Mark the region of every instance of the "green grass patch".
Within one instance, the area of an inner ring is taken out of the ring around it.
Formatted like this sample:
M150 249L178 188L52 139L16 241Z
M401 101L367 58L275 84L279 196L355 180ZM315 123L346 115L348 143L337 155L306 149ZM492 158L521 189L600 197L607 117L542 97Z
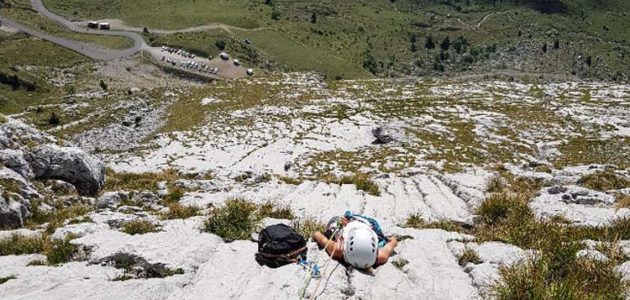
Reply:
M248 28L254 28L260 26L262 20L269 19L261 16L267 15L268 7L261 2L256 3L243 0L230 1L212 0L201 1L191 0L165 0L158 3L150 0L125 1L119 0L110 1L106 3L94 0L44 0L44 4L52 10L73 20L81 20L111 18L119 18L134 26L161 29L176 29L204 25L211 23L221 23Z
M630 208L630 195L622 195L620 194L616 196L616 201L615 203L617 208Z
M459 265L461 266L465 266L469 263L477 264L481 263L478 253L474 250L470 248L465 248L458 260Z
M0 239L0 256L13 255L17 255L39 253L43 252L46 241L41 235L27 236L16 234L14 234L7 238Z
M32 66L59 67L68 67L89 61L89 59L77 53L47 41L35 38L31 38L24 34L16 34L6 38L0 38L0 66ZM37 51L22 51L25 49L37 49Z
M320 48L316 46L304 44L297 40L291 38L287 33L274 30L263 30L246 32L240 31L235 31L238 36L242 39L246 38L252 40L254 49L270 60L282 66L285 71L317 71L325 75L326 79L348 79L371 76L359 64L341 56L333 53L324 48Z
M612 137L606 140L598 139L591 139L583 137L576 137L560 145L559 150L562 154L555 160L554 164L559 167L574 165L599 164L609 164L616 165L618 168L623 169L630 167L630 138L624 137Z
M465 232L469 230L461 224L458 224L452 221L444 219L438 220L439 221L428 222L418 214L411 214L407 219L403 225L403 227L421 229L442 229L448 231Z
M600 171L586 175L582 177L578 180L578 184L591 189L601 191L613 190L622 189L630 187L630 179L629 179L622 175L616 174L613 170L607 169L608 170Z
M255 230L258 223L262 218L269 217L283 219L292 219L294 216L293 212L286 206L279 206L271 202L268 202L261 205L257 205L246 200L236 198L226 201L223 206L215 208L210 212L209 217L205 222L205 231L213 233L221 237L226 241L249 239L251 233ZM308 221L305 226L309 229L313 229L314 223Z
M166 181L167 182L173 182L184 177L180 172L174 169L167 169L163 171L155 173L148 172L146 173L119 173L107 168L106 173L106 178L104 190L108 191L131 190L140 190L138 191L148 190L153 191L157 190L157 186L158 182ZM172 197L176 196L174 193Z
M122 229L121 231L131 235L144 234L154 232L158 232L162 229L159 226L152 222L141 218L138 218L133 220L127 221L122 224Z
M78 204L67 207L60 206L50 211L42 211L39 207L40 203L36 201L32 201L32 216L25 221L25 225L32 228L42 224L47 223L46 232L48 234L52 234L58 227L62 226L67 219L76 219L84 217L88 213L94 210L94 207L85 205Z
M308 240L315 232L319 232L323 233L326 229L326 225L312 218L308 218L301 220L297 220L295 223L295 230L297 231Z
M199 207L193 206L183 206L178 203L173 203L168 205L168 212L161 214L162 219L168 220L175 219L185 219L199 215L200 211Z
M606 263L577 257L577 252L583 248L581 241L585 239L613 242L630 237L630 219L619 219L604 227L579 227L567 225L563 218L538 219L529 208L528 203L538 189L538 184L512 176L503 176L499 184L495 184L491 188L494 192L477 210L478 220L471 233L477 238L478 242L491 241L501 241L526 249L537 249L536 255L527 261L509 266L501 267L500 272L502 280L495 285L494 291L498 299L622 299L627 287L614 268L624 260L610 259Z
M258 207L253 203L240 199L232 199L227 201L223 207L216 208L210 213L210 217L205 221L205 230L215 234L227 241L249 239L250 235L253 231L258 221L257 211Z
M345 176L334 182L338 184L352 184L356 186L357 190L365 191L367 193L374 196L380 196L381 194L378 185L371 180L368 174L359 173L351 176Z
M58 265L72 260L73 256L78 250L78 246L70 242L76 237L72 235L68 235L62 240L54 240L50 241L46 245L44 253L46 255L48 264L51 265Z
M164 196L163 201L163 203L170 204L178 202L184 195L186 191L183 188L179 187L174 187L169 190L169 192Z
M281 206L277 204L271 202L267 202L259 206L258 213L259 217L264 218L266 217L280 219L286 219L290 220L294 218L293 212L291 210L288 206Z

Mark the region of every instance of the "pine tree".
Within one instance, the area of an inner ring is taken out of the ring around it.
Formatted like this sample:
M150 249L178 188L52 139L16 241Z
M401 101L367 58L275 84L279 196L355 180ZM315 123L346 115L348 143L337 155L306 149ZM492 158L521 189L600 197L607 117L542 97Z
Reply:
M447 51L449 49L450 45L450 41L449 37L447 37L441 42L440 46L442 50Z
M435 43L431 35L427 35L425 39L425 48L430 49L434 49L435 47Z

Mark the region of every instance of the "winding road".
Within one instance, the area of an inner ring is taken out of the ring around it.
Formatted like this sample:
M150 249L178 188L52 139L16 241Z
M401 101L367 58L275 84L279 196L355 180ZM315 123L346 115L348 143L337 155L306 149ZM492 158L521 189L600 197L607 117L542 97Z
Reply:
M32 6L42 15L61 24L72 31L79 33L95 34L113 36L122 36L132 39L134 43L132 47L120 50L108 49L94 44L58 37L29 27L21 24L4 16L0 15L0 20L6 26L11 27L28 34L51 42L79 53L96 60L114 60L130 56L147 47L148 47L141 35L132 32L114 31L93 31L82 28L68 20L49 11L40 0L31 0Z
M130 48L119 50L105 48L94 44L63 38L30 28L4 16L0 15L0 21L5 25L39 38L46 40L79 53L96 60L102 60L106 61L124 58L150 48L145 41L142 35L137 32L142 32L143 29L124 25L120 20L110 20L123 30L94 30L83 27L80 22L73 22L48 10L41 0L31 0L31 4L36 11L43 16L60 24L72 31L78 33L125 37L133 40L134 45ZM247 29L218 23L206 25L176 30L170 30L150 29L151 32L161 34L204 31L210 29L221 29L233 34L232 30L256 31L266 29L262 28Z

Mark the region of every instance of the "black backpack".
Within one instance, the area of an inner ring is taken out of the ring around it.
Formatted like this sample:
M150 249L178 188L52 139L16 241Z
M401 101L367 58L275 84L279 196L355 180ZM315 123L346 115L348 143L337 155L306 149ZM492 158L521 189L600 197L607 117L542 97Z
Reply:
M307 250L306 241L303 236L290 227L284 224L277 224L266 227L260 232L258 242L258 252L255 256L257 262L261 265L267 265L268 267L275 268L296 262L301 258L306 259Z

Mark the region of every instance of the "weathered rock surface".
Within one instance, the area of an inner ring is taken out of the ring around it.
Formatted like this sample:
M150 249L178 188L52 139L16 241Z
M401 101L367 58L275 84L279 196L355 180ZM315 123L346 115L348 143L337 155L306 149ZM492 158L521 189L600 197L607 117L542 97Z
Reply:
M29 156L29 159L36 179L58 179L66 181L73 184L81 195L92 196L96 195L104 186L105 168L103 163L97 160L79 148L65 147L60 147L53 145L45 145L34 150Z
M69 147L60 147L54 144L56 139L14 119L2 116L2 122L0 122L0 164L0 188L3 192L0 196L0 228L17 228L22 226L25 218L30 217L30 200L35 198L42 199L42 194L54 195L59 192L71 195L75 190L81 195L94 196L104 187L104 165L80 149ZM56 179L64 181L74 186L68 186L54 181L50 182L48 187L37 190L31 180L46 180L49 179ZM70 200L60 196L59 200Z
M562 216L576 225L593 226L604 226L617 219L630 217L630 209L616 207L615 202L615 197L609 194L576 186L569 185L562 188L552 187L541 191L540 195L533 199L529 206L539 217L545 217Z

